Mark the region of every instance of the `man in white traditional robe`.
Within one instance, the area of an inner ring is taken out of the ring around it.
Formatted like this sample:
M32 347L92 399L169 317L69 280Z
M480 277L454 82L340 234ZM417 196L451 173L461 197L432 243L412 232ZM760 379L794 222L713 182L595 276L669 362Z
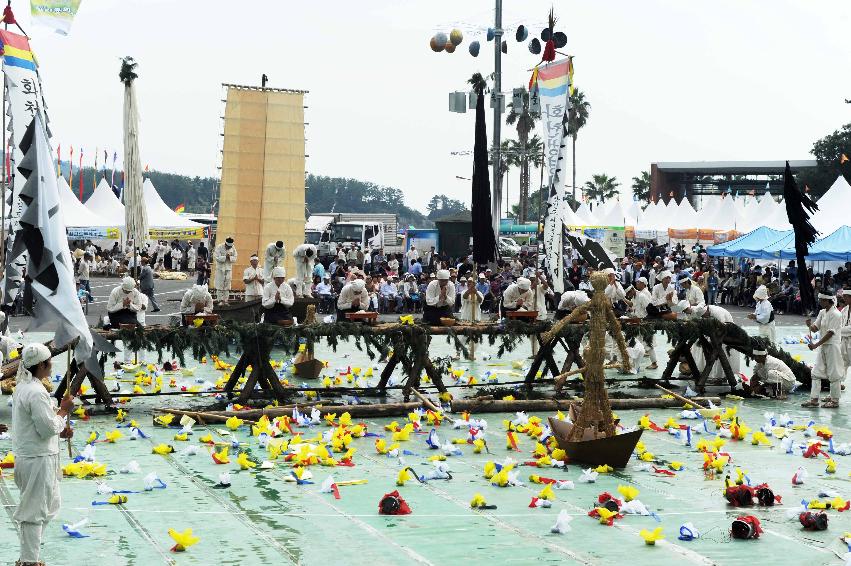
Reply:
M263 293L263 288L266 281L262 269L258 267L259 257L255 254L250 257L250 265L244 271L243 276L243 280L245 287L245 301L247 302L260 299Z
M786 399L786 393L795 385L796 380L793 372L784 362L768 354L767 350L759 350L755 349L752 354L756 364L750 386L752 392L767 394L778 399Z
M271 281L272 275L272 270L276 267L283 266L286 254L286 249L283 240L277 240L279 241L269 243L266 248L265 253L263 269L264 271L264 280L267 282Z
M233 267L237 260L238 256L237 251L234 245L234 238L228 237L225 242L216 246L213 255L216 266L215 282L217 291L217 299L224 301L229 300L232 278Z
M819 332L820 339L807 345L809 349L816 352L816 360L811 373L811 390L810 399L801 406L814 408L819 406L819 398L822 380L828 380L830 389L830 393L828 397L822 400L821 408L838 408L842 382L845 368L841 352L841 340L842 316L836 307L833 295L820 292L818 296L821 309L815 322L807 318L806 325L811 332Z
M776 344L776 337L775 324L773 312L773 307L769 299L768 288L764 285L760 285L756 290L752 297L756 300L755 312L748 315L749 319L754 320L757 324L760 336L767 338L772 344Z
M295 297L312 297L311 287L313 271L317 254L317 249L315 245L305 243L298 246L293 250L293 257L295 262L296 276L297 283Z
M59 453L59 438L70 438L73 432L66 425L66 419L73 408L73 396L64 397L57 408L55 399L50 396L40 380L52 377L51 351L41 343L34 343L25 347L21 356L12 403L13 451L15 455L14 480L20 494L13 518L18 526L20 545L18 564L39 565L42 538L49 522L58 514L61 505L59 483L61 476Z
M264 322L270 324L276 324L281 320L291 320L292 316L289 309L294 303L294 295L290 284L286 282L285 272L283 267L277 267L272 270L272 280L267 282L264 287L262 301L262 305L264 308Z

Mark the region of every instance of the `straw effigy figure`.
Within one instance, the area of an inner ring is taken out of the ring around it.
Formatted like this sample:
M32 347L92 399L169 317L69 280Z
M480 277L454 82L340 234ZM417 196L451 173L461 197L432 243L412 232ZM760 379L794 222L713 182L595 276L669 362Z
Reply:
M593 428L608 437L616 435L611 407L605 386L604 364L605 350L605 336L607 328L617 344L622 362L621 369L625 372L630 370L629 359L619 321L615 315L610 301L604 293L608 280L603 272L595 272L589 278L594 291L591 301L575 309L571 314L560 321L544 336L544 342L548 343L556 339L561 329L567 324L584 321L587 315L589 319L589 343L584 353L585 368L583 372L585 391L580 411L570 435L569 441L580 441L585 430Z

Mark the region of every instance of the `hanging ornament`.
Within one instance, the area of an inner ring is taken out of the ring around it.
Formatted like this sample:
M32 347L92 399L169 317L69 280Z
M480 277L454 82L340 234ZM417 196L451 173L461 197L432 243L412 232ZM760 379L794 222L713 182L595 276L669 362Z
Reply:
M552 32L549 28L545 28L541 31L540 38L541 40L545 42L551 39Z
M435 52L439 52L443 50L445 43L446 42L440 43L437 36L433 36L430 41L430 45L431 49Z
M447 53L454 53L456 47L455 46L451 41L449 41L445 43L444 48Z
M455 29L451 30L449 37L450 42L455 46L457 46L461 44L463 40L463 35L460 29Z
M493 28L488 28L487 32L486 39L489 42L493 40L495 36L495 33Z
M480 49L480 45L479 41L474 41L469 44L468 48L469 52L473 57L477 57L479 53Z
M567 35L563 32L555 32L553 35L553 39L555 46L555 48L560 49L565 47L567 43Z
M526 40L528 36L528 30L525 26L520 24L516 31L515 37L517 42L522 42Z
M533 38L528 45L529 50L532 54L537 55L541 53L541 44L539 38Z
M555 46L554 37L555 35L554 30L557 19L552 8L549 13L548 24L548 28L545 30L546 34L542 31L541 37L545 41L545 45L542 57L542 60L546 62L550 62L555 60Z
M503 40L501 45L501 49L502 53L506 54L508 53L508 49L507 42L506 40Z

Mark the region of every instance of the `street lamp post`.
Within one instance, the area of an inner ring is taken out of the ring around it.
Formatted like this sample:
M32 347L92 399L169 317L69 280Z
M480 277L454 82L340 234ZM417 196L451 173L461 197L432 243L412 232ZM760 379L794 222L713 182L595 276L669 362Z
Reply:
M494 111L493 128L493 162L492 219L495 241L499 242L499 230L501 215L501 201L502 197L500 157L502 106L503 95L501 91L501 54L503 30L502 25L502 0L495 0L494 51L495 55L494 80L494 90L492 94L492 102Z

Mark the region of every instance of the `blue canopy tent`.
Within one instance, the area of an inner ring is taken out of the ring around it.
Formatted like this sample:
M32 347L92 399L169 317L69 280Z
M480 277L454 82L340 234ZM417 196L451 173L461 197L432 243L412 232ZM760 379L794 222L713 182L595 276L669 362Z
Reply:
M814 260L829 261L840 261L844 262L851 261L851 227L847 226L842 226L824 238L818 240L811 246L807 257Z
M769 260L788 259L795 259L794 238L793 231L780 231L765 227L761 227L734 240L708 248L707 255L741 258L749 258ZM842 226L831 234L818 240L811 246L807 255L807 259L813 261L851 261L851 226Z
M778 259L783 251L791 244L794 258L794 236L793 231L783 231L765 227L760 227L734 240L709 247L706 252L711 256L740 257L763 259Z

